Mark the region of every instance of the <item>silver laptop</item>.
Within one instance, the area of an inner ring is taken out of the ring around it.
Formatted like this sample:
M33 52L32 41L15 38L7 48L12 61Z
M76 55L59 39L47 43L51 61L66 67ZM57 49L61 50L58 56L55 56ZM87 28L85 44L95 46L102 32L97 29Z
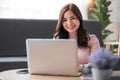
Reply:
M27 53L28 65L28 70L30 74L37 74L52 75L56 75L73 76L78 76L77 63L77 42L75 40L71 39L54 39L56 40L50 39L27 39L26 42Z

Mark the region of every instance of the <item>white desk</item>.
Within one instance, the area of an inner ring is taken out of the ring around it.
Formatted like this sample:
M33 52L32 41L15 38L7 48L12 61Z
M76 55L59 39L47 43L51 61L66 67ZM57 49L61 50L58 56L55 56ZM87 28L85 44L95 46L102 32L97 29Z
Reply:
M0 79L5 80L81 80L80 77L72 77L58 76L49 76L41 75L37 75L23 74L19 74L15 73L19 70L23 70L21 69L13 69L15 70L11 70L0 72ZM114 77L116 78L112 78L111 80L120 80L120 77ZM115 73L120 73L120 71L112 71Z
M10 70L1 72L0 75L0 79L5 80L80 80L80 78L78 77L72 77L58 76L49 76L41 75L37 75L23 74L19 74L15 73L19 70L22 70L20 69L16 69L14 70Z

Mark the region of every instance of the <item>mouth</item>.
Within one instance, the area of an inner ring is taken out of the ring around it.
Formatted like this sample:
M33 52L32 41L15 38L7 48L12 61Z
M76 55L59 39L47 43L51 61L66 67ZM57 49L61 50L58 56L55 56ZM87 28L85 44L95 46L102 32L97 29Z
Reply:
M72 29L76 26L72 26L67 28Z

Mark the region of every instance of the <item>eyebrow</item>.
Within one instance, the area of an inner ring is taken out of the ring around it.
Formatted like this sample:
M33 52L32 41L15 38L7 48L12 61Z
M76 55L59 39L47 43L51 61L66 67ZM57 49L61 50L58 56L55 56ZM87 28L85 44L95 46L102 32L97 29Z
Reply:
M74 15L69 18L75 17L77 16Z

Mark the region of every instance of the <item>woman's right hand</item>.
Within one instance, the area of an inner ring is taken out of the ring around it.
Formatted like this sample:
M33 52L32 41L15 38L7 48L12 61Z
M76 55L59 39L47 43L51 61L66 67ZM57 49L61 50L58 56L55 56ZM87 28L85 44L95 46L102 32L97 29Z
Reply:
M85 65L81 64L78 66L78 71L81 72L83 70L84 66Z

